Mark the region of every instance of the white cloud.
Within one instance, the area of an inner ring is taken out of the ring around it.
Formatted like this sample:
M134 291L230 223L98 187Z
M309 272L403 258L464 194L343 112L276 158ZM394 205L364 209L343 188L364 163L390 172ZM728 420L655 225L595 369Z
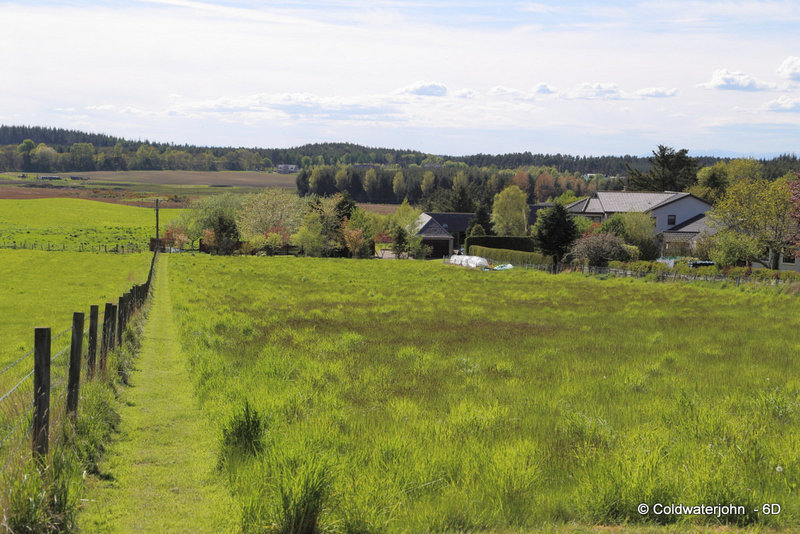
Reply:
M27 42L26 56L0 46L0 61L8 78L20 83L0 85L3 122L73 127L58 109L88 114L85 129L119 135L182 142L275 146L333 139L385 144L390 130L400 145L441 153L478 151L551 150L573 152L601 150L576 132L604 130L603 151L647 153L657 142L692 147L707 134L702 120L733 119L741 109L783 125L796 117L756 108L747 89L777 89L761 102L783 95L789 97L768 104L776 111L795 109L797 38L785 28L800 17L793 0L687 0L648 0L602 9L597 2L556 3L549 0L522 0L499 7L485 0L455 4L450 0L413 0L265 2L222 0L147 0L119 2L40 0L29 2L0 0L7 42ZM800 141L799 128L774 135L732 137L732 150L792 150ZM734 66L745 73L724 71L710 87L740 90L706 91L696 88L719 66ZM51 52L67 41L73 53L57 56ZM749 24L755 19L779 24L775 30ZM31 25L46 29L34 40L27 39ZM38 69L30 69L30 57L40 58ZM61 80L59 91L52 91L51 79ZM712 142L727 145L728 141L715 135ZM650 135L636 135L646 123ZM658 64L658 70L635 67Z
M776 89L778 85L761 81L741 71L731 71L725 68L715 70L710 81L697 85L700 87L711 89L715 89L741 91L760 91Z
M779 112L789 112L800 113L800 98L793 98L786 96L782 96L777 99L769 102L765 104L764 109L768 111Z
M637 91L636 90L636 94L642 97L649 98L666 98L675 96L677 93L677 88L652 87L650 88L644 88Z
M800 81L800 57L794 56L789 56L782 62L777 71L780 77L796 81Z
M543 83L538 83L533 89L533 93L539 95L550 95L558 93L555 88L547 84Z
M519 99L523 99L530 98L525 93L517 89L499 85L491 88L488 92L489 95L492 96L504 98Z
M408 94L420 96L427 96L442 97L447 94L447 88L444 84L437 82L418 81L410 86L403 88L398 91L402 94Z
M572 99L603 100L614 100L622 98L622 94L617 84L613 83L602 83L598 82L592 83L585 82L566 92L564 97Z
M556 8L550 5L545 4L536 2L532 2L530 3L526 3L519 7L519 11L533 13L541 14L545 14L554 13L556 10Z
M477 97L477 93L471 89L465 88L454 92L453 95L458 98L467 99L472 99Z

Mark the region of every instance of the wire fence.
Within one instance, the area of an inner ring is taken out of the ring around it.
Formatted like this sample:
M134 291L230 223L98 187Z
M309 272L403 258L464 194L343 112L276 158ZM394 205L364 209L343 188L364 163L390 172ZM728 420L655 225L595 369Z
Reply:
M135 285L118 299L117 304L108 302L102 312L99 306L91 306L88 322L82 312L73 313L73 326L51 336L49 328L35 328L35 346L0 369L0 486L4 487L15 474L14 466L22 465L26 457L24 444L28 443L34 456L43 452L45 457L54 425L48 424L51 420L55 422L67 412L77 413L80 387L105 370L108 353L121 344L125 328L145 303L149 294L158 252L153 254L146 283ZM42 420L46 426L40 428Z
M134 243L93 245L78 243L61 243L39 242L35 241L19 242L4 242L0 243L0 249L25 250L62 251L124 254L133 253L139 253L148 250L147 248Z

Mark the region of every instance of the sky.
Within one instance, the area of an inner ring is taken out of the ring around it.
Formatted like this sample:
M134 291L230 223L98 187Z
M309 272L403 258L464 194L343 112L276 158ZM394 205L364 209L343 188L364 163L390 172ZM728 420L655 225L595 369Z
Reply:
M800 10L795 0L526 1L418 0L246 1L214 0L0 1L0 20L5 34L0 44L0 123L70 128L128 138L180 144L282 148L317 142L346 142L451 155L521 152L585 155L647 155L660 144L689 150L691 155L766 156L800 152Z

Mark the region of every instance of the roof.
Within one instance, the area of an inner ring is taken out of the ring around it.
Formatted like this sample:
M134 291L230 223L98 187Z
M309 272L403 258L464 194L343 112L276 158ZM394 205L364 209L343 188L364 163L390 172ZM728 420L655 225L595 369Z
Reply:
M420 215L418 221L419 229L415 234L424 238L453 239L453 236L440 224L430 215L426 213Z
M664 231L667 233L683 233L692 234L705 233L711 235L716 232L716 229L709 224L710 222L709 218L704 214L700 214Z
M470 221L475 217L475 213L461 212L425 212L424 214L436 220L443 228L452 233L462 232L466 232Z
M554 206L556 204L553 202L539 202L541 203L530 204L528 205L529 209L528 224L532 225L536 223L538 211L549 208Z
M598 191L593 197L575 202L567 206L568 211L575 213L616 213L639 212L648 212L673 202L689 197L697 198L689 193L677 192L636 192Z

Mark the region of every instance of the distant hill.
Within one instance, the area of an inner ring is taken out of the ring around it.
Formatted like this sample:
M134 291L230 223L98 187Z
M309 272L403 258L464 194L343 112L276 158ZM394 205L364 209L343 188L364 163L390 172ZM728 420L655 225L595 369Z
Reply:
M0 130L0 145L18 145L26 139L32 139L36 144L44 143L52 147L68 147L75 143L91 143L96 147L111 147L124 140L112 136L82 132L83 131L33 126L13 126L1 125Z

